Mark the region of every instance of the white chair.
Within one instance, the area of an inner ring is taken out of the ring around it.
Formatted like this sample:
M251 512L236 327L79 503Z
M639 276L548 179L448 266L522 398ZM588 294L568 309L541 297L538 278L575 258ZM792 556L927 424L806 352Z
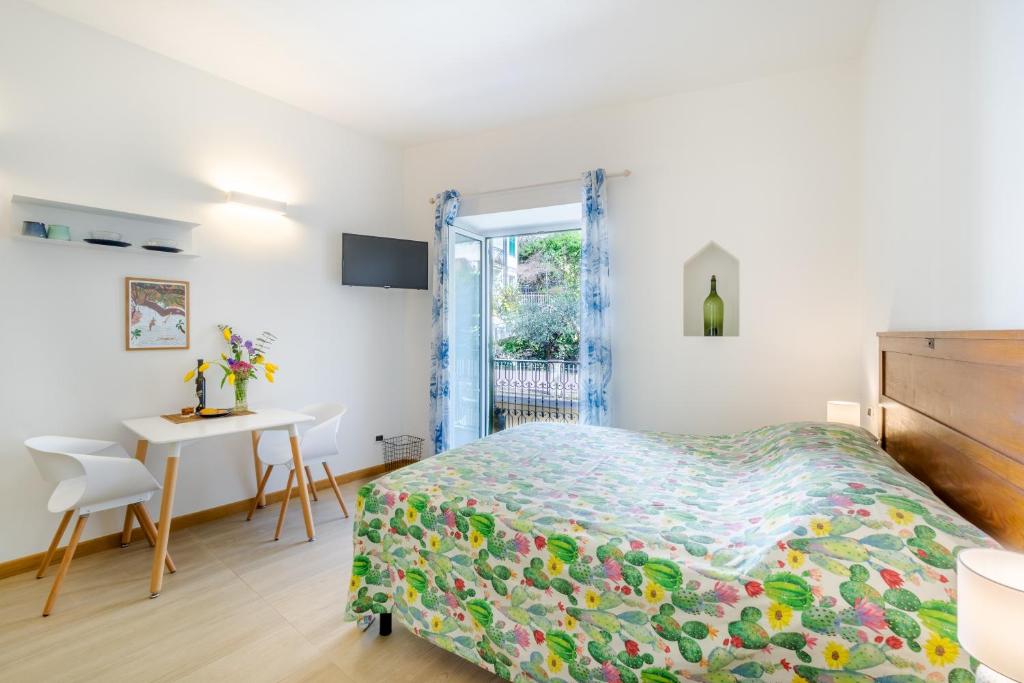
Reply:
M321 463L345 517L349 515L340 490L327 461L331 457L338 455L337 436L341 418L347 411L347 407L335 404L318 404L304 407L300 412L314 417L315 421L298 425L299 433L299 444L307 480L313 500L318 500L310 465ZM274 467L287 465L289 474L275 533L274 540L279 539L295 478L294 464L289 437L285 429L262 431L257 442L257 456L266 468L247 516L247 521L251 520Z
M94 512L126 506L134 513L151 545L156 541L156 528L144 505L161 487L141 462L129 456L120 445L114 442L58 436L40 436L24 441L42 478L57 485L48 502L49 512L64 514L37 573L37 578L42 578L50 564L73 514L77 510L79 515L42 614L47 617L51 612L89 516ZM169 554L166 563L170 573L176 571Z

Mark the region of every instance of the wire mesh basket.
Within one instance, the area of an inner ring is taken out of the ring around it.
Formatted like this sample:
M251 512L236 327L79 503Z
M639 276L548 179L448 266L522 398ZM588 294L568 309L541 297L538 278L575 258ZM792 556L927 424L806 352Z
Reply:
M421 457L423 438L407 435L401 435L388 438L382 441L383 446L384 468L387 473L408 464L419 461Z

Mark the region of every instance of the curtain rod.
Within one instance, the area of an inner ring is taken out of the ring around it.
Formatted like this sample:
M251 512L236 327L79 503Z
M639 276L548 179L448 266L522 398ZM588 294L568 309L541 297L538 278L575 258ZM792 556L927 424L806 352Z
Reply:
M582 179L580 177L567 179L514 187L496 189L461 195L463 198L470 197L476 197L484 195L515 191L540 188L549 186L574 182L578 182ZM622 171L615 173L606 173L604 178L628 177L632 174L628 168ZM429 203L433 205L436 201L436 197L430 197Z

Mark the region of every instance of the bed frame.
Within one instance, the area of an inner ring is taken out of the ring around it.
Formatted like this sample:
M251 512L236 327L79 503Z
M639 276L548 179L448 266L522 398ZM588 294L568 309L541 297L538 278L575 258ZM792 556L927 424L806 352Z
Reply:
M883 448L911 473L931 487L948 505L1007 547L1024 550L1024 331L965 331L956 332L879 332L879 401L881 409L879 429Z

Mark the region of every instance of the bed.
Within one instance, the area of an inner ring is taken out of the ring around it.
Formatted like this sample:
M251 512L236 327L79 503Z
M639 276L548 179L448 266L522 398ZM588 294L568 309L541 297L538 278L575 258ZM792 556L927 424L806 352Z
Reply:
M953 510L859 428L823 423L797 423L767 427L731 436L687 436L536 423L500 433L388 475L359 489L348 619L380 614L383 634L393 616L419 636L508 680L641 682L702 681L787 681L815 683L910 683L916 681L973 682L971 661L956 641L955 556L961 548L998 545L992 537ZM897 379L912 387L920 384L913 371L893 370L903 360L883 339L883 435L906 464L921 463L925 428L908 417L950 430L960 439L973 438L930 417L915 391L894 396ZM973 443L940 436L946 460L974 469L981 458ZM986 530L1009 541L1019 530L1001 514ZM935 352L935 338L923 338L905 354L912 359Z

